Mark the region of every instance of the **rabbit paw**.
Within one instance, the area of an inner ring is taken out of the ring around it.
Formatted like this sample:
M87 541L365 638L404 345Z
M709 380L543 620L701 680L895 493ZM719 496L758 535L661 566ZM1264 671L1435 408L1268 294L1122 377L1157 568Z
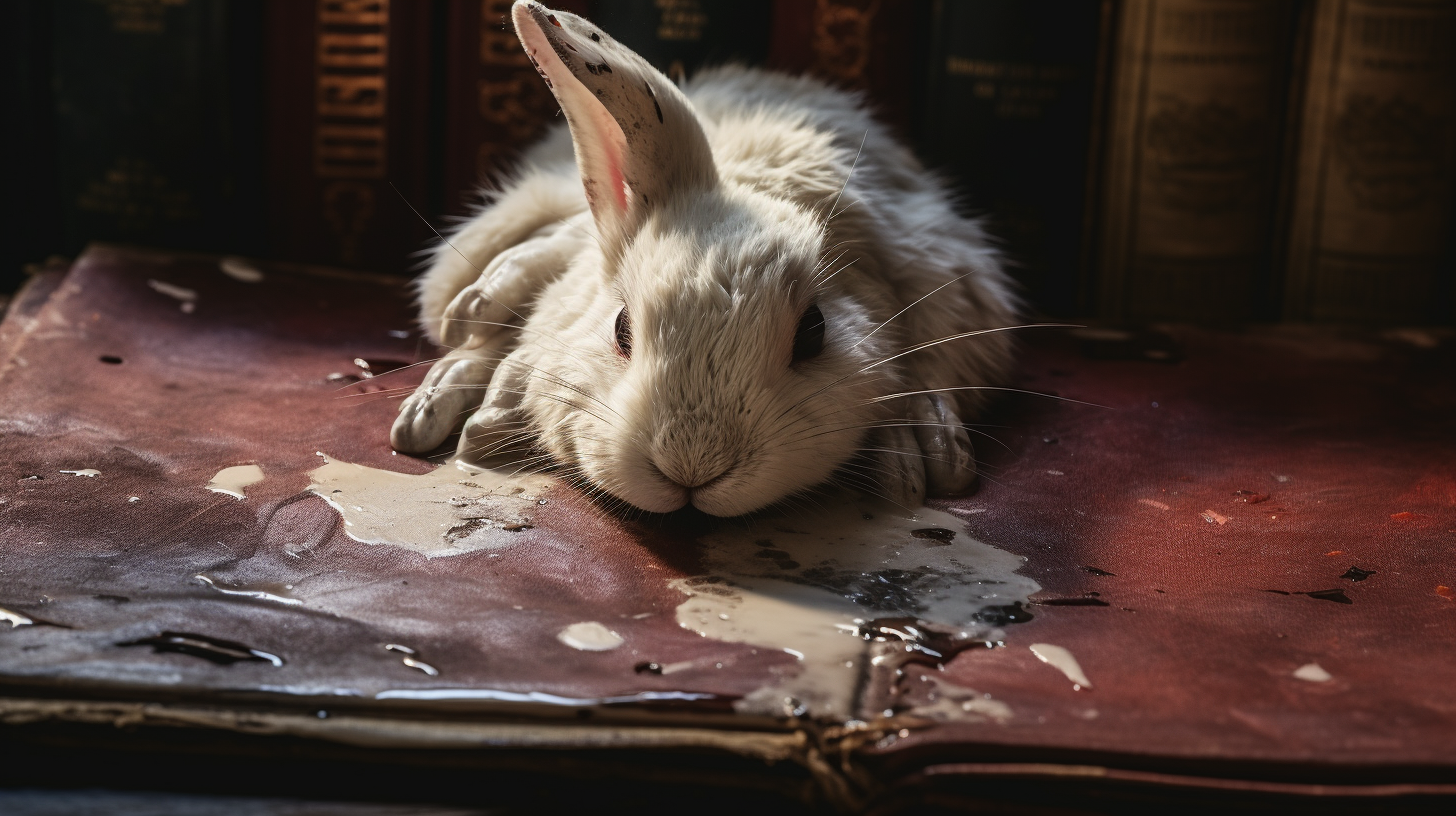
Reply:
M879 429L871 439L868 447L871 451L873 492L890 501L911 509L923 503L926 493L926 469L913 428L905 426L890 426Z
M517 351L500 364L480 406L465 424L457 448L457 458L469 462L479 462L518 447L527 437L528 426L525 414L519 406L532 368L522 361L521 352Z
M590 239L590 233L579 218L543 227L534 237L503 251L492 260L475 282L461 290L446 308L441 319L440 338L444 345L456 348L475 348L490 343L512 324L524 322L524 309L543 287L560 275Z
M943 394L920 394L911 398L909 413L925 472L926 489L930 495L948 496L966 492L974 485L977 477L973 447L968 433L955 411L954 402Z
M396 450L412 453L424 453L438 447L460 424L468 412L481 402L496 365L494 356L476 349L454 351L437 361L421 384L403 403L391 430L391 444Z

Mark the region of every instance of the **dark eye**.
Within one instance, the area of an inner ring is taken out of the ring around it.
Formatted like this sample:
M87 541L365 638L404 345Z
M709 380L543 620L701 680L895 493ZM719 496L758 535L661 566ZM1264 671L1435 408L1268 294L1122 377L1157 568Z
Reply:
M825 320L817 305L812 305L804 312L797 326L793 348L793 362L797 363L817 356L822 352L825 330Z
M630 321L625 305L618 314L615 323L615 344L617 353L623 357L630 359L631 354L632 342Z

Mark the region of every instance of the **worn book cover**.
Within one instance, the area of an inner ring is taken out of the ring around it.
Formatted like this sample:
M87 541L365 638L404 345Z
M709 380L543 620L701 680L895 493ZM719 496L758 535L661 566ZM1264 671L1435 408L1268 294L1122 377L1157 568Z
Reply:
M1456 187L1456 3L1433 0L1321 0L1315 4L1307 58L1301 77L1304 96L1292 175L1284 314L1287 319L1374 322L1423 322L1449 320L1453 315L1453 207Z
M1128 0L1122 5L1110 91L1099 253L1099 302L1105 316L1129 320L1178 319L1235 322L1267 316L1275 230L1275 208L1296 3L1277 0Z

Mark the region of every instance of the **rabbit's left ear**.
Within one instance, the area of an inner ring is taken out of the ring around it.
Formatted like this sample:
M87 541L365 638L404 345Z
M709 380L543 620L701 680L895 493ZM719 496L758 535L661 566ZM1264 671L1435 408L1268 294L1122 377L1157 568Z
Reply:
M554 11L529 0L516 0L511 13L523 47L561 105L570 127L583 184L599 232L616 249L637 229L646 213L677 193L717 183L717 175L707 139L688 100L669 80L633 51L616 42L591 23L570 13Z

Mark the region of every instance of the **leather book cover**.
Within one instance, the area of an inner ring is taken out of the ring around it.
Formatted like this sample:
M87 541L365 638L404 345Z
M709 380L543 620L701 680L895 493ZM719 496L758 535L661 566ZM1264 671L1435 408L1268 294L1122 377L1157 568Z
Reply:
M283 259L401 274L408 270L412 255L433 235L400 197L428 216L434 208L436 168L432 166L432 52L434 3L397 0L270 0L265 7L265 80L267 107L268 254Z
M922 125L924 153L932 165L946 169L962 191L967 208L989 215L991 233L1003 240L1019 282L1034 307L1044 313L1067 315L1086 312L1084 241L1098 122L1096 96L1111 4L1092 0L997 0L973 3L947 2L937 3Z
M1099 252L1099 300L1105 316L1129 320L1178 319L1235 322L1266 316L1275 231L1275 207L1296 4L1285 0L1129 0L1122 4L1110 91Z
M240 251L254 248L259 195L258 148L258 7L252 3L218 0L153 3L60 0L48 6L53 37L54 146L62 240L66 253L74 253L91 240L219 251Z
M1302 75L1304 100L1292 176L1284 314L1287 319L1302 320L1418 323L1452 318L1452 219L1456 182L1456 3L1435 1L1322 0L1314 5L1308 60Z

